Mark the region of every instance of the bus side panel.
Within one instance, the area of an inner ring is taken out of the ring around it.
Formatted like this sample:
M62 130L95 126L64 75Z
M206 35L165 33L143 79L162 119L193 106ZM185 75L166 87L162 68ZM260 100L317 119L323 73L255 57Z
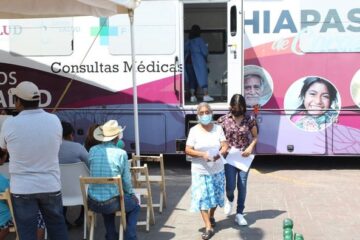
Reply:
M54 112L63 120L71 122L77 130L76 140L80 142L84 140L89 125L93 123L103 123L110 118L118 119L120 124L128 126L124 136L127 150L133 151L134 134L133 111L133 83L132 72L136 66L136 74L139 109L139 123L141 152L156 153L175 153L175 139L184 138L184 116L179 108L181 97L182 65L179 61L180 55L180 41L182 34L179 30L179 1L144 1L136 11L134 24L135 34L135 57L136 65L132 66L130 47L130 32L129 19L126 14L109 18L79 17L60 19L19 20L0 20L0 25L4 31L0 35L0 107L5 108L14 108L13 98L8 94L8 90L23 81L31 81L38 85L42 94L41 107ZM27 41L27 49L21 43ZM14 53L21 50L24 54Z
M139 113L139 123L140 145L140 149L142 153L150 153L154 154L161 153L175 153L175 139L185 139L184 119L184 115L177 106L167 106L156 104L139 104L139 109L142 109ZM123 139L125 143L125 149L132 153L135 149L134 125L133 110L132 105L123 104L125 105L116 105L111 108L101 108L70 110L63 110L56 113L59 117L61 119L72 123L75 129L75 140L79 142L84 142L87 133L87 129L93 124L100 124L112 119L116 119L121 126L127 126L123 134Z
M244 75L255 73L259 74L265 81L262 98L259 102L261 106L258 118L260 133L257 152L267 154L271 153L288 154L360 154L360 141L357 137L359 133L360 123L357 118L360 110L360 70L359 21L354 16L360 13L356 1L350 0L345 3L337 1L316 1L304 0L300 1L284 0L282 1L264 1L260 4L252 1L244 1L244 26L245 30L244 45L244 54L245 58ZM323 98L316 106L316 110L308 110L316 105L304 97L311 92L305 85L312 79L322 79L325 90L317 90Z

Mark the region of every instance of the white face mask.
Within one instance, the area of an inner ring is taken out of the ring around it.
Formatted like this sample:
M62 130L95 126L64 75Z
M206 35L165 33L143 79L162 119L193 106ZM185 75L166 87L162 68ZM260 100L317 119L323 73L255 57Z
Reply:
M207 124L211 123L212 119L212 114L206 114L202 115L198 115L199 124L200 122L203 125L209 125Z

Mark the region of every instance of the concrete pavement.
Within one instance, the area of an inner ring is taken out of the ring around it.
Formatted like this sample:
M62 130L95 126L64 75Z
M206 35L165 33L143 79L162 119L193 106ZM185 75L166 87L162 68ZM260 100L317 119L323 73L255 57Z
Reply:
M218 209L215 215L217 223L213 240L283 240L282 222L286 217L294 220L294 232L302 233L306 240L355 240L360 239L360 184L359 163L352 167L330 166L325 162L303 167L305 165L285 167L269 162L265 164L255 164L251 170L248 181L248 192L245 211L245 217L250 225L243 227L237 226L234 221L234 214L228 218L223 213L223 209ZM161 215L156 207L155 212L156 224L150 227L150 232L146 232L144 226L138 226L138 240L163 240L174 239L178 240L201 239L200 235L203 229L203 223L199 213L192 213L188 211L190 204L190 190L191 178L190 167L167 167L166 173L168 200L168 206ZM104 239L105 232L101 217L99 217L95 233L95 240ZM70 240L82 239L82 227L69 229ZM158 202L158 187L153 187L154 202ZM74 209L70 214L70 219L75 216L78 209ZM142 211L140 218L144 219L146 211ZM13 234L6 239L14 239Z

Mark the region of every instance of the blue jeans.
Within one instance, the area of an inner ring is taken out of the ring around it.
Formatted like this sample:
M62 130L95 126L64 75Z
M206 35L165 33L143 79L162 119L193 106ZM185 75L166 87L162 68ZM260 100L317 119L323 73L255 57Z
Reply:
M103 202L99 202L88 197L88 204L90 209L97 213L101 213L103 217L104 224L106 229L106 237L105 235L106 240L113 240L118 239L118 233L116 232L115 221L115 212L120 209L120 203L118 196ZM137 221L140 210L140 207L137 201L132 196L128 195L124 195L124 199L126 216L126 223L125 240L137 240L136 231Z
M48 234L51 240L68 240L68 233L63 214L62 196L60 191L56 192L31 194L11 194L12 201L14 210L14 214L18 232L20 240L37 240L38 212L40 210L44 219Z
M237 206L236 213L238 213L243 214L243 213L245 206L245 201L247 189L247 184L248 172L243 171L229 164L225 164L225 169L226 189L226 193L227 199L231 202L235 201L234 200L234 192L236 185L237 187L238 192L237 201Z

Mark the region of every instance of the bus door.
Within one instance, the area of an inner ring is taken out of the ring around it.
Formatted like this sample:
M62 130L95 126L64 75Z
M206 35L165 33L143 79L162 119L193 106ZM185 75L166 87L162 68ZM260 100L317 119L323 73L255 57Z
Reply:
M212 99L211 104L215 106L227 106L227 41L227 0L183 0L183 35L184 59L184 86L183 90L184 100L184 105L193 106L204 100L204 76L207 77L206 86L209 95ZM191 51L204 53L199 45L195 44L198 34L193 34L198 31L200 37L205 45L208 53L205 60L205 64L200 59L200 55L195 53L191 58ZM204 67L207 67L207 74L203 74ZM199 26L197 31L192 30L194 26ZM194 40L190 44L190 38ZM191 91L195 92L194 95Z
M227 69L227 73L228 103L232 95L236 93L242 93L243 60L243 8L242 1L234 0L230 0L227 5L227 60L228 64Z

